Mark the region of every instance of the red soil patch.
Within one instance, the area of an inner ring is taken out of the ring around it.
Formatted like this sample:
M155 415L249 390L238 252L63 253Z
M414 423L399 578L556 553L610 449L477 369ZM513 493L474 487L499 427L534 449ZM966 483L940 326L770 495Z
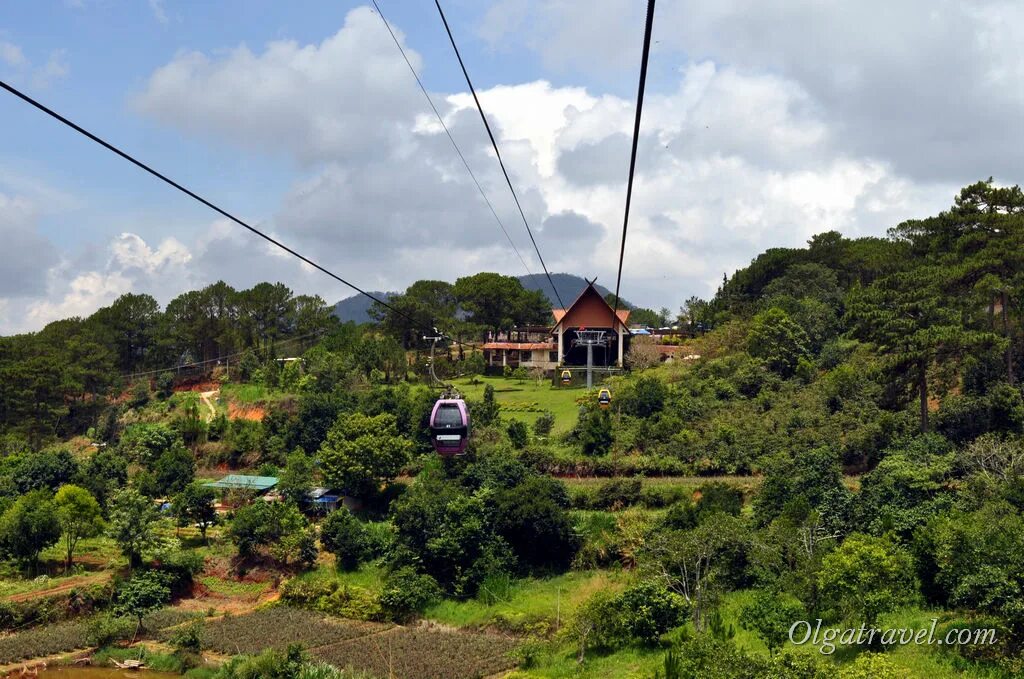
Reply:
M262 421L266 415L264 407L256 405L238 405L231 402L228 407L228 415L229 419L234 420L240 419L254 421Z
M216 391L220 389L220 384L208 379L186 379L173 387L173 392L195 392Z
M72 578L56 586L41 590L16 594L4 598L3 601L14 602L26 601L39 598L43 598L67 592L73 589L92 584L99 584L108 581L112 576L108 573L102 573L96 575L84 576Z

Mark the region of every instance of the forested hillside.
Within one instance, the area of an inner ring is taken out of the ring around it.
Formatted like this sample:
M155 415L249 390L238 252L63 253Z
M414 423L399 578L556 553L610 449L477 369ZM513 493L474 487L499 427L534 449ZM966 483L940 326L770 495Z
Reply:
M488 331L550 322L548 300L511 277L482 272L453 282L419 281L371 309L372 324L340 324L323 301L268 283L240 292L222 282L175 298L163 309L150 296L126 295L88 318L59 321L37 333L0 338L0 549L8 565L0 583L0 625L19 632L0 640L0 663L140 637L172 643L174 668L185 672L204 650L240 655L216 677L257 676L260 667L309 668L313 660L384 676L479 677L509 670L522 677L1014 677L1024 672L1024 404L1020 386L1024 298L1024 193L983 181L963 189L947 212L893 226L887 237L851 239L826 231L801 248L769 250L729 277L711 299L686 298L675 321L686 339L671 363L652 361L648 339L634 338L627 373L610 379L611 407L601 408L593 390L557 386L524 370L487 376L476 343ZM468 400L473 434L465 456L441 459L432 449L427 424L440 390L428 377L423 329L437 326L451 336L433 368ZM931 629L945 645L840 639L840 630L861 627ZM254 493L205 485L231 472L273 479L272 503ZM792 644L794 623L819 620L836 634L825 644ZM315 486L345 496L347 507L320 511ZM957 640L956 631L994 629L995 643ZM78 591L73 603L38 605L56 589ZM386 637L402 661L383 663L375 642ZM667 322L665 310L635 309L633 317Z

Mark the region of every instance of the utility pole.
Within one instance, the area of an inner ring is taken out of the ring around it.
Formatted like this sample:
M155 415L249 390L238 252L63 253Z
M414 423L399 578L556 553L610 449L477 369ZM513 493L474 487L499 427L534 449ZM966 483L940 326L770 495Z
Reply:
M605 331L601 330L576 330L577 339L573 342L576 344L584 344L587 348L587 389L593 388L593 346L599 346L604 347L608 344L605 338Z
M429 364L430 375L432 379L432 383L439 383L440 381L436 376L434 369L435 348L437 342L444 339L444 337L436 328L432 328L435 334L430 336L423 336L422 340L431 342Z

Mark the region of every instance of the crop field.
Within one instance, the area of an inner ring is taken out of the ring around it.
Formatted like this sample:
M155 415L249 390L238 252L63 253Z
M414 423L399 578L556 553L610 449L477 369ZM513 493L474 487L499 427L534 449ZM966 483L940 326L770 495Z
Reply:
M203 634L204 644L208 649L227 654L257 653L267 648L283 649L292 644L301 644L308 649L344 641L386 630L391 626L386 624L350 621L344 621L317 613L283 606L275 606L244 615L228 616L206 624Z
M179 608L167 607L144 616L142 626L146 631L159 631L182 624L189 621L204 618L203 614L199 612L186 610Z
M400 679L459 679L466 677L490 675L512 667L514 663L508 653L518 645L517 639L489 634L402 627L388 624L343 620L318 613L284 606L274 606L250 614L226 617L207 623L203 633L204 647L223 654L256 653L267 648L284 649L290 644L302 644L314 657L343 668L352 668L376 676Z
M501 636L417 628L399 627L384 633L360 638L311 650L312 655L338 667L365 671L375 676L399 679L458 679L491 675L512 668L515 663L508 654L519 644L516 640Z
M49 625L14 634L0 638L0 664L7 664L26 659L48 656L53 654L69 652L89 646L88 637L88 620L81 619Z

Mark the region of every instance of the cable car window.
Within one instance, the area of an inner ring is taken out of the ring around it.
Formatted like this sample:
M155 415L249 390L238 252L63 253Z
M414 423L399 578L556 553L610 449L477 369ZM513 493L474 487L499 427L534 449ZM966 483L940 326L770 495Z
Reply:
M435 418L434 426L438 428L450 428L461 427L464 425L461 413L457 405L451 405L443 404L438 409Z

